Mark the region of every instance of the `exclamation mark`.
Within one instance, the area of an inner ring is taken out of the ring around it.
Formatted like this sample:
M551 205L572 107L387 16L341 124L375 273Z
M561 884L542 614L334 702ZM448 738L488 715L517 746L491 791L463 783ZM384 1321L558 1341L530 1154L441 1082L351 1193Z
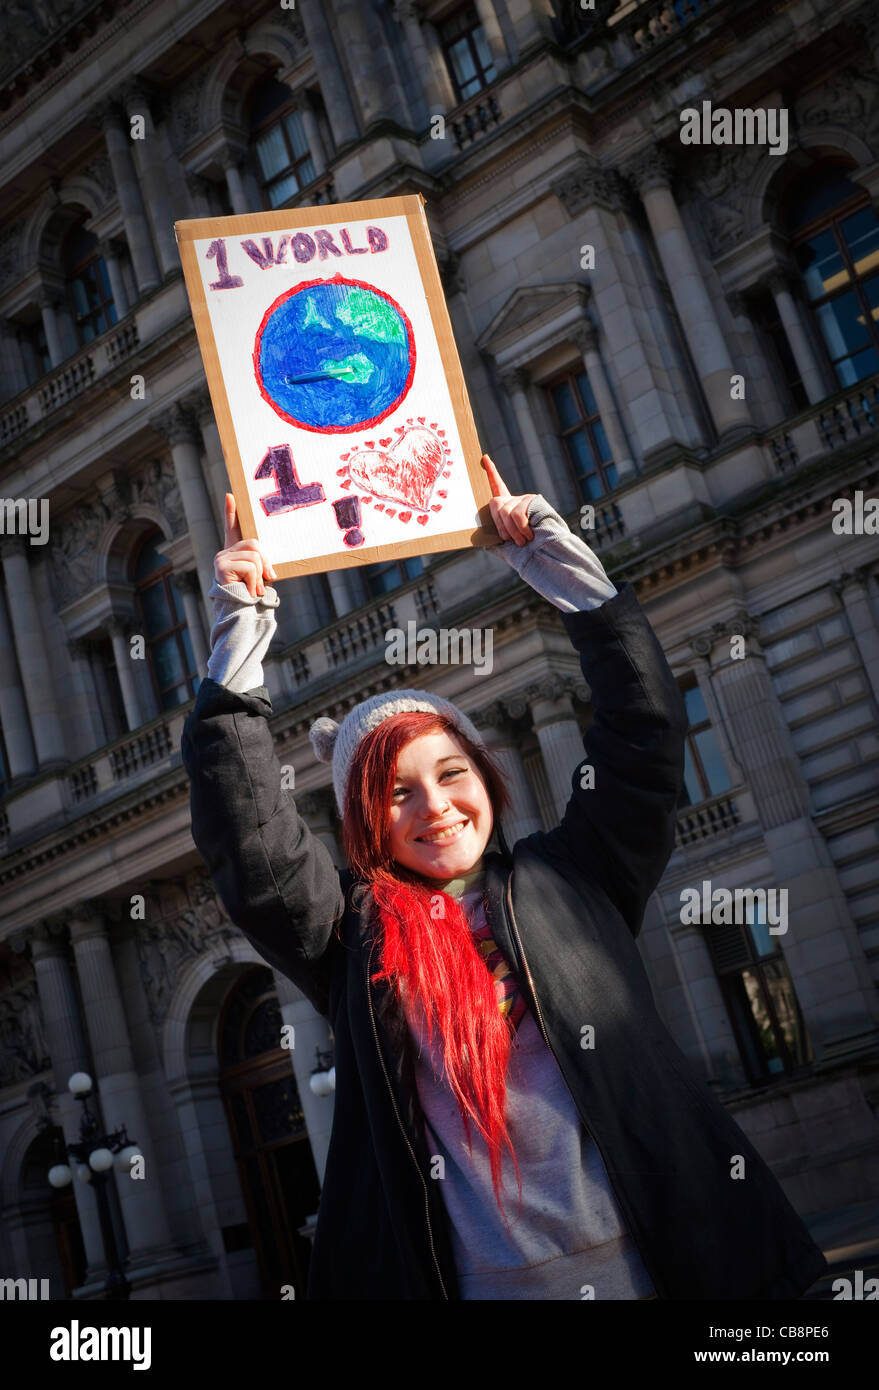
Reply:
M363 544L365 537L360 529L361 516L360 499L356 496L342 498L332 503L335 513L338 525L344 531L343 542L350 547L355 547Z

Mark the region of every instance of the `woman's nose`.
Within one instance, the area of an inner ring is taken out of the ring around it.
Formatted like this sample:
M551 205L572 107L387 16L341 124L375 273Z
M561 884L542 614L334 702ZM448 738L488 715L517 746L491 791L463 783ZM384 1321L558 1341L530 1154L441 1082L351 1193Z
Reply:
M424 814L428 816L437 816L443 813L449 804L449 798L447 792L435 783L424 788L422 798L422 809Z

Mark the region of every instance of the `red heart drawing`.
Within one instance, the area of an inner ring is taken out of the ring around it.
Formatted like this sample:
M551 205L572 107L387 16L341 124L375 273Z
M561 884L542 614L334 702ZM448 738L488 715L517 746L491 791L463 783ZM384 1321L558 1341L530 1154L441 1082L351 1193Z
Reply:
M368 504L372 504L372 498L367 495L360 498L360 501Z
M392 443L392 437L387 437L379 440L380 447L385 448Z
M347 478L338 485L345 490L351 486L351 478Z
M379 511L383 511L385 504L383 503L375 503L375 510Z
M426 418L427 417L417 417L420 424L425 424Z
M441 510L441 504L432 504L431 510L436 511ZM424 518L425 521L428 518Z
M394 516L396 513L396 509L386 508L386 515L390 516Z
M430 428L434 430L437 430L437 422L432 422Z
M389 500L422 510L427 506L444 461L440 443L430 431L416 427L406 431L388 451L359 451L352 459L350 466L351 475L360 487Z
M419 524L426 524L429 519L429 515L426 514L418 516L417 520ZM441 508L436 507L435 510L439 510Z
M450 476L450 470L444 470L443 472L443 476L447 478Z
M350 456L350 451L340 456L340 460L344 462L348 460Z
M444 438L445 438L445 431L441 430L436 431L438 432L439 437Z
M365 447L369 449L373 449L374 447L374 441L366 441Z
M404 522L411 520L412 512L410 511L400 511L398 519Z
M336 476L345 476L348 472L348 468L342 468L336 471Z
M442 490L438 490L438 496L445 498L448 496L447 491Z

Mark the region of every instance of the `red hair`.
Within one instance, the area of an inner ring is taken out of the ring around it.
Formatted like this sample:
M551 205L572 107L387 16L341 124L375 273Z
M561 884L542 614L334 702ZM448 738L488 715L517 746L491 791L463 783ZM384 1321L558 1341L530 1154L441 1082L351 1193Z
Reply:
M353 874L371 885L380 921L381 967L371 980L386 979L402 1003L403 993L412 1004L423 1006L430 1040L436 1023L443 1039L446 1078L457 1101L472 1155L471 1119L487 1143L494 1191L501 1213L502 1149L505 1143L514 1163L521 1203L521 1177L505 1119L506 1075L511 1046L511 1026L499 1009L493 979L471 935L469 924L458 900L392 858L390 838L391 812L398 759L403 747L422 734L444 731L458 740L484 782L495 821L510 803L502 773L486 750L472 742L447 715L415 711L388 717L360 741L350 768L342 827L344 851ZM437 899L442 899L442 912L437 912Z

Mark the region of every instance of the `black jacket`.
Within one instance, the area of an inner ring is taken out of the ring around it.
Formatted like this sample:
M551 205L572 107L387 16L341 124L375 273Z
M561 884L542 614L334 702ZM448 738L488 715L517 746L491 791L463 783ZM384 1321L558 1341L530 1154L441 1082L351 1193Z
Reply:
M585 762L594 767L594 789L582 789L580 767L572 770L572 793L560 825L486 855L489 918L496 942L524 986L530 1006L607 1168L621 1211L660 1299L777 1299L798 1297L826 1271L826 1262L770 1170L743 1132L695 1073L660 1019L635 938L672 850L687 721L684 702L658 642L629 584L620 582L617 595L594 610L561 616L592 691L593 723L584 738ZM312 835L282 784L268 721L272 711L265 688L238 695L207 679L182 734L183 759L191 780L192 833L227 910L265 960L293 980L334 1029L336 1084L334 1116L307 1289L309 1299L458 1299L455 1268L439 1181L433 1181L404 1018L386 985L369 986L376 936L369 888L334 866L327 848ZM580 1047L584 1023L595 1027L595 1048ZM730 1176L735 1154L745 1158L745 1177Z

